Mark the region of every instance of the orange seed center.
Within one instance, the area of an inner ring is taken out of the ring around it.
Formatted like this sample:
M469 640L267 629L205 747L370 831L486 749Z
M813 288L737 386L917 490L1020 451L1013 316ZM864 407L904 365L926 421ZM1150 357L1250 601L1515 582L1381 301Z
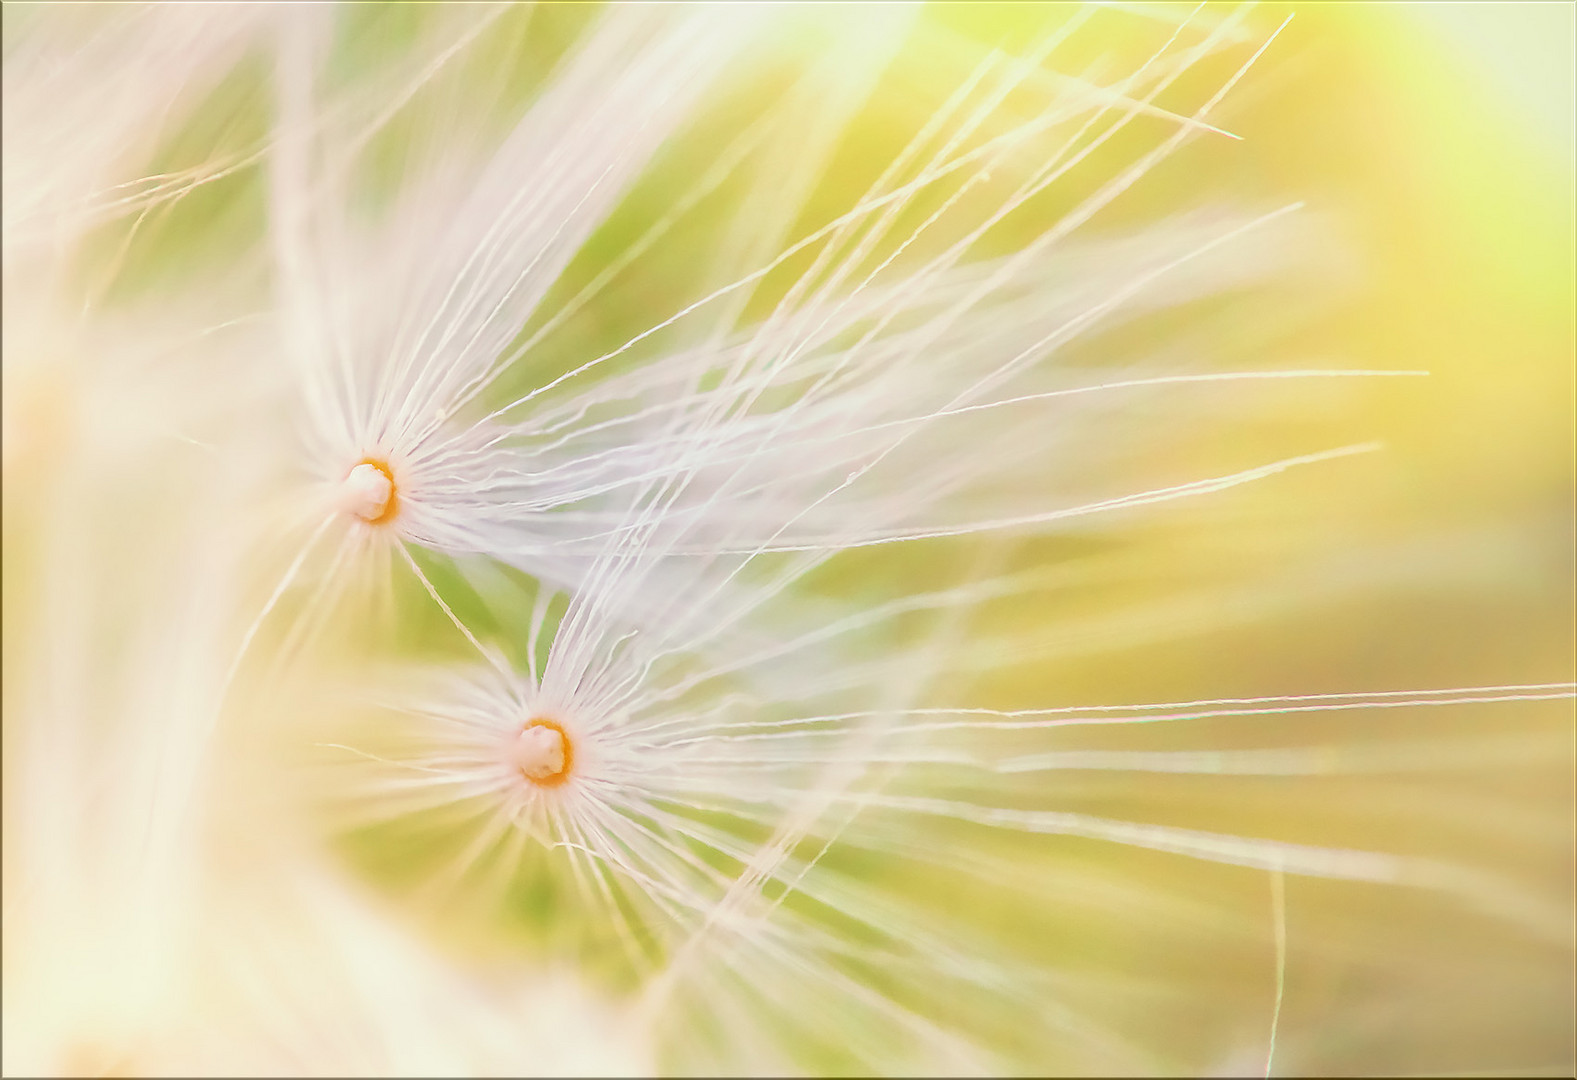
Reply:
M397 491L389 466L383 461L369 458L362 461L350 470L341 485L340 494L342 506L350 513L373 525L381 525L393 519L398 511L399 503Z
M544 718L532 718L522 729L510 749L510 760L525 778L541 786L549 787L563 784L570 775L573 763L573 745L558 722Z

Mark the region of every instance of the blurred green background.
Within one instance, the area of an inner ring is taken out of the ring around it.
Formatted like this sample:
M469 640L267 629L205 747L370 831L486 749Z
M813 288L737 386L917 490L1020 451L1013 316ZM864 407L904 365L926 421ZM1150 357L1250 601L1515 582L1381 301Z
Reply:
M987 606L968 623L966 675L940 676L931 698L1013 707L1561 681L1573 672L1573 171L1569 116L1549 106L1570 96L1570 9L1533 5L1441 11L1412 5L1266 5L1248 20L1252 42L1296 16L1212 120L1243 140L1198 139L1103 212L1089 230L1132 228L1198 204L1306 202L1341 254L1344 280L1310 305L1273 288L1219 314L1194 310L1094 338L1081 355L1117 364L1198 316L1220 356L1296 366L1429 370L1429 378L1291 391L1258 408L1229 398L1166 448L1206 473L1223 457L1265 459L1375 438L1385 451L1287 474L1259 485L1014 546L997 556L1009 567L1068 563L1077 585ZM1099 844L918 821L932 842L982 854L996 876L942 873L935 865L854 850L827 865L899 898L962 943L991 943L1058 973L1056 995L1140 1049L1106 1068L1230 1074L1262 1069L1274 984L1269 886L1265 874ZM1390 746L1429 745L1458 760L1431 770L1261 778L1078 773L1053 777L1056 806L1112 817L1344 847L1434 856L1499 874L1556 913L1572 905L1572 712L1566 701L1213 723L1054 744L1149 748L1339 746L1354 762ZM1278 1068L1306 1075L1562 1073L1573 1058L1570 944L1426 891L1293 879L1287 883L1288 960ZM1037 5L932 5L842 142L791 233L801 235L843 209L989 46L1023 50L1072 9ZM744 192L728 188L550 340L499 394L517 391L617 344L731 275L710 258ZM496 958L504 940L537 957L573 949L596 969L613 959L552 855L531 855L501 913L428 911L427 928L469 956ZM568 296L686 189L714 135L776 91L759 79L664 158L572 268L561 292ZM846 554L810 587L847 596L866 582L941 578L970 559L973 543L945 541ZM1125 70L1163 40L1180 8L1101 12L1059 58ZM978 1016L962 1001L951 1020L1005 1047L1028 1072L1100 1069L1102 1061L1048 1024ZM397 895L417 889L448 841L407 826L356 837L346 851ZM1131 148L1119 146L991 237L1009 251L1052 222ZM413 584L402 605L417 653L463 648ZM1160 102L1199 103L1253 46L1206 64ZM804 1043L802 1064L831 1071L860 1067L844 1048ZM751 303L760 312L793 278L786 272Z

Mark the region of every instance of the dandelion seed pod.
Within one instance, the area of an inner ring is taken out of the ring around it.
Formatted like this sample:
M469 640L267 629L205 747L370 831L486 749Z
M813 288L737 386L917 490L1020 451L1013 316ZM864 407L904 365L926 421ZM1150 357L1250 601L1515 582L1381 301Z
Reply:
M363 461L350 470L341 486L342 505L346 511L371 525L386 524L398 514L398 492L388 465L374 461Z
M511 760L525 778L540 787L557 787L570 780L574 764L574 743L558 722L542 718L532 718L521 728L512 748Z

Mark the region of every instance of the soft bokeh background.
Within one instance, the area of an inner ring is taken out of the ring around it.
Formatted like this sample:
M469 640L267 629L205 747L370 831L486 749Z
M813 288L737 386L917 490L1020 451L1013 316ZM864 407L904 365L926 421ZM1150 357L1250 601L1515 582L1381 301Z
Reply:
M973 616L964 641L978 675L945 680L931 695L1006 708L1565 681L1573 678L1574 265L1573 9L1568 5L1265 5L1248 20L1255 40L1296 16L1212 120L1243 139L1199 138L1103 213L1091 227L1132 230L1197 205L1304 203L1318 240L1288 255L1319 265L1310 280L1126 325L1080 344L1071 361L1098 366L1169 345L1211 353L1212 364L1429 370L1429 377L1228 397L1208 411L1199 399L1146 405L1183 433L1126 450L1136 490L1157 453L1190 472L1375 439L1385 450L1275 477L1258 485L1015 545L933 542L849 554L810 587L843 596L888 576L946 574L971 560L1068 566L1068 588L990 605ZM1569 1073L1573 1065L1573 719L1570 701L1352 713L1117 733L1101 745L1161 748L1332 745L1348 767L1324 778L1248 778L1082 773L1055 779L1067 809L1309 843L1443 857L1503 876L1529 905L1490 912L1432 892L1294 878L1285 881L1287 958L1276 1070L1309 1075ZM873 857L846 869L973 935L1001 942L1057 971L1066 997L1136 1049L1112 1068L1229 1075L1263 1070L1276 990L1271 885L1265 874L1074 839L989 834L938 825L935 841L981 848L1013 877L988 881ZM596 992L618 1000L629 978L605 957L551 859L534 857L501 910L422 896L421 883L442 842L412 829L338 833L318 813L303 745L321 714L269 719L278 702L261 697L222 742L229 756L217 773L264 791L278 829L318 830L383 913L449 960L498 972L576 961ZM40 719L28 686L47 677L32 643L57 601L41 568L69 512L90 532L79 556L114 583L125 508L61 509L51 485L80 368L15 367L7 356L5 485L6 747ZM1072 9L1032 5L934 5L822 169L793 236L851 204L883 163L992 45L1023 50ZM82 277L121 267L104 305L147 305L226 264L226 295L263 294L263 175L247 167L193 195L128 238L124 223L96 237ZM764 158L548 342L508 393L615 345L761 258L729 224L756 182L780 176L784 159ZM666 154L570 271L566 294L616 255L700 170L719 139L777 91L766 63ZM162 152L173 163L251 144L264 128L263 65L241 66ZM1185 8L1125 4L1097 14L1064 60L1127 70L1161 42ZM360 5L347 15L346 79L396 53L423 16ZM417 585L402 585L397 648L415 656L463 655ZM571 42L587 11L550 5L536 12L515 95L529 94L533 65ZM1091 1069L1100 1063L1035 1032L994 1032L1029 1072ZM1100 176L1100 162L992 239L1006 251L1026 241ZM1203 99L1244 56L1208 63L1176 89L1179 109ZM814 25L779 43L782 71L807 62L825 42ZM1395 746L1432 748L1432 768L1364 770ZM10 915L20 886L7 859L7 944L31 929ZM682 1023L661 1050L666 1067L686 1068ZM122 1062L110 1027L82 1061ZM413 130L389 130L391 172ZM8 838L20 778L7 760ZM849 1068L833 1047L805 1067Z

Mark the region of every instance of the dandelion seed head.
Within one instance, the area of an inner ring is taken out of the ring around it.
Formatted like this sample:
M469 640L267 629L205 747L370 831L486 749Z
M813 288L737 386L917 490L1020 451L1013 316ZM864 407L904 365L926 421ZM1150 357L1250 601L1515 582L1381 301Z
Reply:
M74 62L21 100L7 23L7 176L29 164L20 200L7 187L5 1073L434 1075L1230 1073L1325 1057L1304 1030L1297 986L1426 968L1426 934L1459 927L1380 889L1452 894L1569 949L1569 905L1516 880L1436 861L1453 833L1381 832L1395 795L1570 757L1564 727L1463 739L1457 706L1569 701L1573 683L1271 696L1283 667L1334 665L1352 650L1271 620L1315 592L1337 626L1337 592L1384 582L1396 557L1332 527L1300 533L1319 556L1284 577L1255 543L1258 505L1202 511L1179 526L1104 521L1158 503L1203 501L1377 444L1302 445L1319 414L1301 387L1419 372L1281 363L1288 319L1326 302L1311 213L1231 203L1152 220L1129 187L1204 132L1224 136L1188 88L1213 86L1257 33L1247 9L1143 13L1162 33L1107 49L1099 4L1057 15L1028 53L916 24L899 4L838 13L812 68L750 44L749 16L612 4L569 40L554 11L458 5L446 14L306 16L232 40L224 18L182 38L178 5L67 39ZM267 201L266 243L216 233L184 252L208 211L158 224L190 191L214 206ZM210 244L243 308L215 325L207 285L185 298L179 273ZM1471 827L1569 837L1472 789L1449 794ZM1250 655L1250 687L1123 701L1131 683L1208 683L1232 672L1197 657ZM377 591L370 618L333 607L356 586L410 573L412 589ZM1390 935L1357 911L1422 913L1417 933ZM402 651L357 675L348 708L341 669L388 644ZM1330 1013L1330 1030L1362 1033L1370 1002ZM1500 966L1559 1006L1542 969ZM104 74L139 91L102 109ZM710 143L738 115L746 129L714 156ZM317 768L361 770L351 783L318 783ZM1421 709L1446 717L1431 727L1393 719ZM887 137L922 127L888 164ZM1300 395L1270 414L1247 398Z

